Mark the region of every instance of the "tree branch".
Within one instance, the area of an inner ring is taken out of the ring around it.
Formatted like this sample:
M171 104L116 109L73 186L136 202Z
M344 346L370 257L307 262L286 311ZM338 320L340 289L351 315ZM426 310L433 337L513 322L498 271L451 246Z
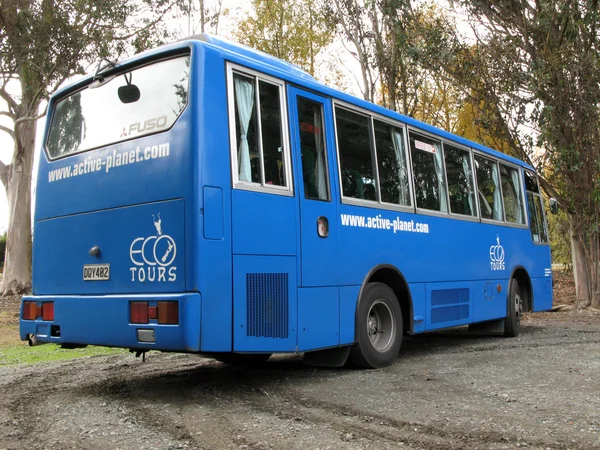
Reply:
M4 131L5 132L14 140L15 138L15 134L13 130L3 125L0 125L0 131Z

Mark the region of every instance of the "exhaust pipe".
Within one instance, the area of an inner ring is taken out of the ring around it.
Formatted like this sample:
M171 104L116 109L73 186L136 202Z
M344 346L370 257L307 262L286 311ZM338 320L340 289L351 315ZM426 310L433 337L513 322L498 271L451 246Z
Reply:
M42 342L38 341L37 337L33 334L28 334L27 337L28 345L31 347L40 345L47 344L47 342Z

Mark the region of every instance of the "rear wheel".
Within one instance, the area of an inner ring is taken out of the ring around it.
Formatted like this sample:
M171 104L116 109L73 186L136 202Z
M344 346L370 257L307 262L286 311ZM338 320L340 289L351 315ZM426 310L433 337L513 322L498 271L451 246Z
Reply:
M509 337L517 337L520 331L520 324L522 308L522 302L519 284L516 279L511 279L509 289L507 312L507 316L505 320L504 332L504 336Z
M236 353L214 353L209 355L211 357L221 362L226 364L239 365L257 365L265 362L271 357L271 353L252 354Z
M401 345L402 335L402 313L396 295L388 286L382 283L369 283L363 291L356 314L356 342L353 346L350 353L350 359L353 364L362 368L378 368L387 366L393 363L397 357Z

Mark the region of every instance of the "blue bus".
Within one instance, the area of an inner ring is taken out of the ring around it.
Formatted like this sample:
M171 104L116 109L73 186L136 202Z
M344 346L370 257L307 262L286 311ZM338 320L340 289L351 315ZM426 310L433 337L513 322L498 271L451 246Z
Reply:
M274 353L302 353L309 364L340 366L348 361L364 369L390 365L397 357L403 336L464 325L510 336L519 334L521 312L549 310L552 304L552 273L544 206L535 170L521 161L420 122L327 87L294 66L263 53L212 36L200 35L99 68L96 73L57 92L50 100L37 180L33 253L33 294L22 299L20 337L32 344L55 343L67 348L93 345L128 348L139 353L155 350L206 354L228 362L262 361Z

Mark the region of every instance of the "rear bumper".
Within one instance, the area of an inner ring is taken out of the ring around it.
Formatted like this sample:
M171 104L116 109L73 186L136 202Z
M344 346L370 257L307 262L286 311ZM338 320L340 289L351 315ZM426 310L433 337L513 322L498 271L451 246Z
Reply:
M196 352L200 350L201 298L200 293L145 295L77 296L24 296L23 301L45 302L54 301L54 321L43 321L40 317L36 320L20 320L20 338L25 341L28 335L35 335L38 342L62 344L82 344L140 349ZM129 301L147 301L151 303L165 300L178 302L179 320L178 325L160 325L153 320L148 324L131 324ZM155 341L151 343L138 341L138 329L154 331Z

